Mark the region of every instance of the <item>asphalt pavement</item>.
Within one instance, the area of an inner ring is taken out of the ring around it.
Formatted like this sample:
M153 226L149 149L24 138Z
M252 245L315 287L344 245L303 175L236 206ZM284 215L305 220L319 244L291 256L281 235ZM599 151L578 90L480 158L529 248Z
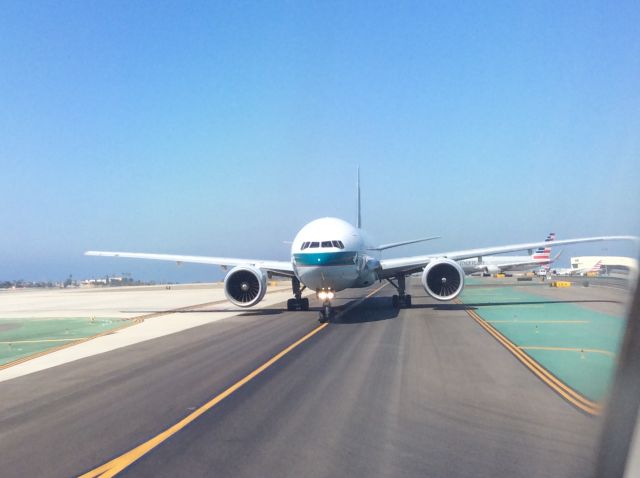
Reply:
M362 301L377 288L340 293L336 303L343 311L320 331L317 311L287 312L284 306L258 310L0 383L0 468L2 477L47 476L64 477L81 475L117 458L176 424L310 332L316 332L174 434L128 462L121 476L223 476L246 477L297 476L314 477L357 476L517 476L590 477L600 421L574 408L545 385L470 318L461 304L439 303L427 297L417 281L411 288L414 306L410 309L393 310L389 296L394 290L388 286Z

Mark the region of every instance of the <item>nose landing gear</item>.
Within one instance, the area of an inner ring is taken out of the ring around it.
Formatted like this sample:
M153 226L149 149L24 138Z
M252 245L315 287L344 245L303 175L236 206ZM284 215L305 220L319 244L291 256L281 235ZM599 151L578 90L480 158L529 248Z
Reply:
M331 301L334 296L334 292L331 290L319 290L317 293L318 298L323 301L322 307L320 313L319 321L324 322L328 321L334 314L333 309L331 305Z
M330 302L326 300L323 304L320 312L319 321L323 323L327 321L333 316L334 312Z

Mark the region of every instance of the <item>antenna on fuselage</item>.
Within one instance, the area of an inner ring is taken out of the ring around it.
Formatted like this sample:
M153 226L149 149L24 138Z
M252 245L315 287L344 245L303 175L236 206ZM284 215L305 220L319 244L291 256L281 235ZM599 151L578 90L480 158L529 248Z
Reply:
M360 169L358 165L357 172L357 228L360 229L361 227L361 203L360 182Z

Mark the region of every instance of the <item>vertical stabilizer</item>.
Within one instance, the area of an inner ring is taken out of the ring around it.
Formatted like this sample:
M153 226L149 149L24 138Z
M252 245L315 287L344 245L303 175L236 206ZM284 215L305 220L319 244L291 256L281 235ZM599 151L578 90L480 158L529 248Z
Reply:
M357 227L359 230L362 226L361 221L361 203L360 182L360 169L358 165L357 172Z
M551 260L551 244L547 245L549 246L537 248L531 256L534 262L549 263ZM550 243L554 241L557 235L553 232L550 232L545 241Z
M588 272L596 273L600 273L602 271L603 267L602 260L598 260L594 266L590 268Z

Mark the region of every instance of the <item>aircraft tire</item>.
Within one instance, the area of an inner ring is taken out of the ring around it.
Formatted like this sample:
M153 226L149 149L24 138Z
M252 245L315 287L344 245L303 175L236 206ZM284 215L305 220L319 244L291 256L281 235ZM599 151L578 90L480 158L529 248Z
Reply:
M290 311L296 310L296 300L294 299L288 299L287 302L287 310Z
M412 305L412 299L411 295L407 294L406 296L405 294L405 307L410 308Z

